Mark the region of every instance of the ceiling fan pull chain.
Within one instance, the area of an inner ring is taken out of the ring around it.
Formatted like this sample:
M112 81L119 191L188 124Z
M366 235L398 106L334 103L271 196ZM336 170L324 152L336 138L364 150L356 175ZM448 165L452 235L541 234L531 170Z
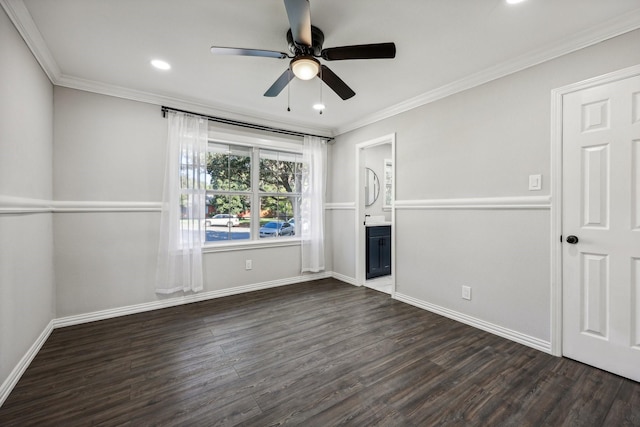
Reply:
M322 93L322 87L323 83L322 76L322 68L320 68L320 77L319 81L320 89L320 107L319 114L322 115L324 107Z
M287 111L289 112L291 111L290 106L290 89L291 85L289 83L287 86L288 98L287 107ZM291 78L290 74L291 72L291 70L290 68L286 71L288 72L289 80L290 82Z

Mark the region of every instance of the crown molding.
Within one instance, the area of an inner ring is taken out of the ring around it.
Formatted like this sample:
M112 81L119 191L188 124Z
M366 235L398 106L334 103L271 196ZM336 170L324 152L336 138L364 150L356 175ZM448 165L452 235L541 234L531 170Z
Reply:
M311 127L289 122L285 122L274 116L270 116L259 112L245 110L241 112L225 106L214 106L208 103L146 92L119 86L62 75L52 83L57 86L139 102L183 110L190 111L197 114L212 116L242 122L246 122L269 127L285 129L306 134L319 135L333 139L333 129L325 127Z
M310 127L299 124L283 121L276 117L245 109L243 111L235 110L227 106L215 105L203 101L187 99L152 93L109 84L65 75L61 75L53 83L58 86L141 102L162 106L191 111L201 114L239 121L249 122L270 127L277 127L308 134L320 134L329 138L333 137L333 129L320 127Z
M61 71L48 48L43 38L24 3L22 0L0 0L0 4L39 63L51 82L55 84L61 75Z
M279 118L271 117L260 112L247 109L236 110L228 106L216 105L200 100L191 100L150 93L70 76L63 75L25 5L23 0L0 0L0 3L51 81L55 85L158 105L165 105L176 108L243 121L248 121L264 125L281 127L305 133L315 133L334 137L394 116L503 77L634 30L640 28L640 8L573 35L560 44L554 43L494 66L389 107L337 128L317 127L309 127L296 123L284 122Z
M409 99L345 125L334 129L334 134L337 136L391 117L447 97L537 65L640 28L640 8L632 12L604 22L587 30L579 32L568 38L562 44L553 43L520 56L488 68L479 72Z
M283 121L279 118L245 108L240 111L228 106L217 105L199 100L179 98L147 92L66 75L64 75L53 57L45 41L32 18L23 0L0 0L1 5L49 79L55 85L110 96L162 106L162 105L191 111L205 115L218 116L233 120L249 122L272 127L278 127L303 133L324 135L329 138L333 137L333 129L326 127L314 127Z

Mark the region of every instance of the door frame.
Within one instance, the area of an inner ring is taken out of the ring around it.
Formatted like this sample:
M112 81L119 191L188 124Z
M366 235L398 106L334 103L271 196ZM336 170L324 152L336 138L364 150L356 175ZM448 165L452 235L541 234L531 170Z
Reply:
M555 89L551 90L551 226L551 305L550 309L551 319L551 355L562 356L563 312L563 285L562 281L563 271L562 246L560 239L562 232L562 216L563 160L562 156L563 150L562 130L563 126L563 97L574 92L622 80L640 75L640 64Z
M355 218L354 224L355 228L355 278L357 286L364 286L365 282L365 254L366 250L365 243L365 236L363 224L364 220L364 187L361 187L363 160L361 152L365 149L387 144L391 144L392 176L391 225L391 272L392 290L391 297L394 298L396 290L395 271L396 264L395 259L396 248L395 239L395 209L396 187L396 151L395 147L396 135L397 134L393 133L360 143L355 145Z

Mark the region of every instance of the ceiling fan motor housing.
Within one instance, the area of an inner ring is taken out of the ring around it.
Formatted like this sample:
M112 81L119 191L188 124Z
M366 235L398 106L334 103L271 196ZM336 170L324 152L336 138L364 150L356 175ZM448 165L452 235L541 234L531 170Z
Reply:
M269 97L277 97L294 77L304 80L311 80L317 76L343 100L351 99L356 93L328 67L320 62L317 58L321 58L325 61L336 61L358 59L371 59L394 58L396 51L394 42L341 46L323 49L324 33L318 28L311 25L311 21L309 0L283 0L289 22L290 29L285 33L290 53L271 50L238 48L215 46L211 46L211 53L218 55L236 55L283 59L287 58L291 59L289 66L263 95Z
M286 36L290 52L295 56L302 55L308 55L317 57L321 56L322 47L324 42L324 35L322 31L318 28L314 26L311 26L312 42L312 47L297 45L294 40L291 29L287 30Z

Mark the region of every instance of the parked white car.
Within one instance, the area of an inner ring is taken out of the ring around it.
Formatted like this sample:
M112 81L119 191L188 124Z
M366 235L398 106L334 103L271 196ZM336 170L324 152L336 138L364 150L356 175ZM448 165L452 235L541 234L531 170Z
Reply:
M224 214L217 214L212 217L205 219L205 226L235 226L239 225L239 220L236 215Z

